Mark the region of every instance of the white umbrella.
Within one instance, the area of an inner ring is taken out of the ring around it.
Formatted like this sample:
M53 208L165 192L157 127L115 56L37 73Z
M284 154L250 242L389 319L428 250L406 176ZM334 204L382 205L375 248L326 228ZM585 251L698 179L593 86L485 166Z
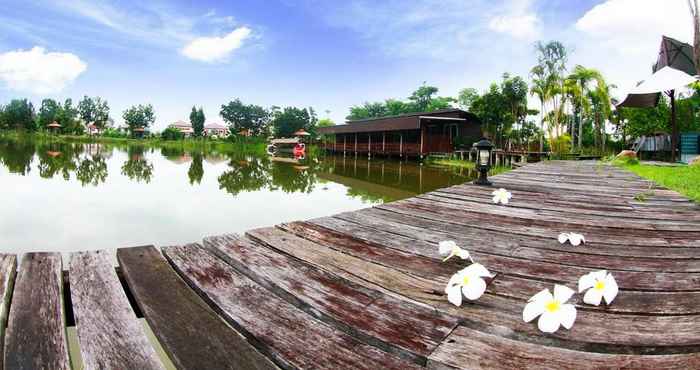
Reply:
M659 93L669 91L686 86L698 80L697 76L692 76L687 73L671 67L667 66L662 68L640 83L634 88L630 92L622 102L617 105L619 107L653 107L658 103Z

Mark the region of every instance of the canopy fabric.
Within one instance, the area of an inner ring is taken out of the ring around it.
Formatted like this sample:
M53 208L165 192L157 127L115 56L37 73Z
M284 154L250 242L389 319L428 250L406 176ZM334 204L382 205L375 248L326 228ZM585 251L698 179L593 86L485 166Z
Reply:
M661 92L672 90L682 87L697 81L697 76L692 76L683 71L673 68L669 66L665 66L657 71L639 84L632 90L622 102L617 105L619 107L651 107L656 106L659 100Z
M662 40L657 61L652 70L655 72L667 66L671 67L684 72L690 75L694 75L698 74L694 61L693 54L693 46L666 36L662 36Z

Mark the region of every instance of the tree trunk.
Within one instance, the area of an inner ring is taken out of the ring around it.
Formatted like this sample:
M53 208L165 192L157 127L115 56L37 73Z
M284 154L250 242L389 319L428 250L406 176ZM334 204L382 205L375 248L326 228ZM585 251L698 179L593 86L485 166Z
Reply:
M671 161L675 163L677 160L677 155L676 150L678 146L678 138L679 134L677 124L676 116L675 97L675 90L671 90L669 96L670 94L671 108L671 124L672 128L671 147L672 145L671 152Z
M540 153L544 151L543 148L544 150L543 142L544 144L544 103L541 103L541 129L540 140L539 151Z
M694 41L693 45L694 51L694 60L696 69L700 68L700 15L698 12L698 0L688 0L688 4L690 8L691 14L693 18L694 32Z

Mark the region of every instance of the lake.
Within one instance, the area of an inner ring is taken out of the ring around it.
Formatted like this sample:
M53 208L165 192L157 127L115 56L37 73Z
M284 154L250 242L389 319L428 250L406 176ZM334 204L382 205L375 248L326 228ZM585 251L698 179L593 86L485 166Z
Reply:
M0 243L3 252L52 251L68 252L77 250L106 249L151 244L162 246L199 241L205 236L236 232L297 220L314 218L358 209L408 197L470 180L474 175L465 169L363 157L323 156L299 159L209 149L187 150L177 146L153 147L135 144L110 144L49 141L30 138L0 137L0 205Z

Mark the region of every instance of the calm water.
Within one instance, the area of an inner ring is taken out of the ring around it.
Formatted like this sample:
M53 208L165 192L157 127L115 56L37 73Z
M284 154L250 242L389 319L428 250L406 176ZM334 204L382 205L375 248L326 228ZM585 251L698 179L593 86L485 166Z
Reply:
M16 253L31 251L68 251L124 247L149 244L162 246L197 241L205 236L234 232L296 220L313 218L362 208L464 182L472 178L466 170L376 159L330 156L298 160L246 154L145 147L136 145L119 145L42 142L27 140L0 139L0 251Z

